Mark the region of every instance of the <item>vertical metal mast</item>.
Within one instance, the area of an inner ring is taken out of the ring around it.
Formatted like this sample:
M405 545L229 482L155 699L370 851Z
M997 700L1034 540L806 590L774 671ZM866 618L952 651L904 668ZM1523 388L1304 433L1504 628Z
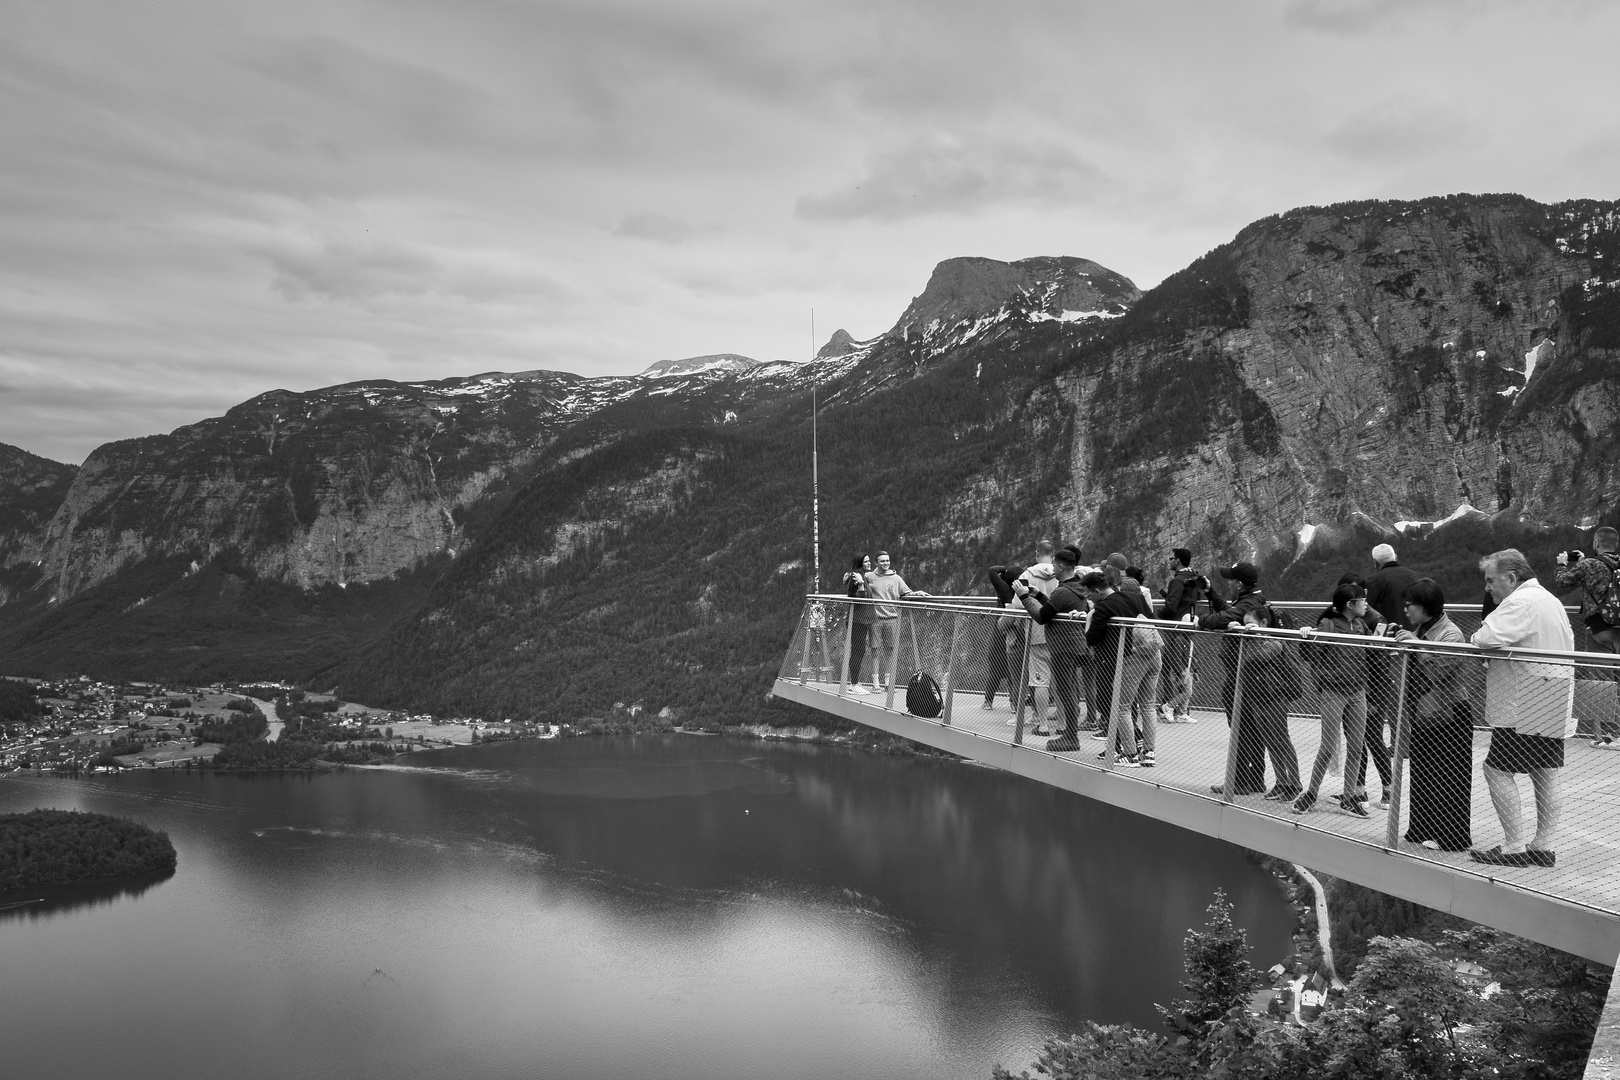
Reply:
M814 312L812 307L810 320L812 381L812 468L813 490L812 506L813 540L814 591L819 594L821 588L819 534L819 476L818 403L817 399L818 375L815 366L816 354L814 320Z

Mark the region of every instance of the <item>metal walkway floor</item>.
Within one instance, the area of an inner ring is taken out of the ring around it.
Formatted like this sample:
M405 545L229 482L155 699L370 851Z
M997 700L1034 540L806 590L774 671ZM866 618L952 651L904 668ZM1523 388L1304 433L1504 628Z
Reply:
M1158 725L1155 768L1110 770L1096 757L1105 743L1082 734L1080 750L1055 754L1044 750L1045 738L1025 734L1026 745L1013 745L1012 713L1005 700L986 712L980 692L957 692L951 704L949 725L885 707L884 696L839 696L839 684L778 678L773 694L844 718L1363 884L1372 888L1563 949L1608 966L1620 952L1620 922L1611 888L1613 867L1620 864L1620 839L1590 824L1620 817L1620 754L1614 757L1613 781L1600 791L1582 793L1583 805L1599 798L1614 811L1566 818L1561 834L1587 851L1604 851L1604 859L1585 858L1553 868L1493 867L1471 861L1466 852L1439 852L1402 841L1396 848L1386 847L1387 812L1372 808L1366 820L1342 811L1328 794L1338 791L1334 781L1323 784L1324 797L1310 813L1296 816L1287 802L1267 802L1258 794L1227 801L1209 788L1221 782L1228 738L1224 713L1194 709L1199 724ZM1495 816L1479 771L1489 733L1475 732L1472 821L1476 848L1499 842ZM1320 720L1313 716L1290 716L1295 745L1315 747ZM1600 755L1607 760L1613 753L1572 739L1567 750L1572 764L1579 755Z

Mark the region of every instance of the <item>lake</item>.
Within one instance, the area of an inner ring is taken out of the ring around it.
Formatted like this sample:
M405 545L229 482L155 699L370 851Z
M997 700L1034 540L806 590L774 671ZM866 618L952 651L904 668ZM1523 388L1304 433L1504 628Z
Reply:
M1232 897L1261 967L1286 954L1292 917L1278 885L1239 849L1067 793L973 765L815 745L678 736L503 743L420 754L410 767L243 776L156 770L75 780L0 774L0 813L55 806L129 816L171 835L179 870L166 880L2 896L0 915L0 1077L357 1077L986 1078L993 1063L1027 1068L1043 1037L1091 1019L1157 1026L1153 1005L1178 996L1184 933L1201 924L1216 888Z

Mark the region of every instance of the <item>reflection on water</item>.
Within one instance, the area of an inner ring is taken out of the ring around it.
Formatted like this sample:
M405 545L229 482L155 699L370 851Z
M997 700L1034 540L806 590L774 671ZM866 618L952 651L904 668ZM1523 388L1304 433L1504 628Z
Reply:
M1152 1005L1178 994L1182 940L1219 886L1232 896L1264 964L1283 955L1289 914L1274 884L1233 848L988 769L812 746L673 737L494 745L424 754L415 768L246 777L154 772L85 781L0 779L0 811L53 805L124 814L168 832L180 853L179 873L162 887L41 920L0 919L8 978L0 981L0 1016L68 1040L70 1055L40 1053L24 1076L92 1075L112 1062L137 1075L210 1076L223 1052L240 1075L816 1077L846 1075L987 1077L991 1063L1026 1066L1043 1035L1091 1019L1157 1024ZM70 1026L85 1009L117 1012L117 1036ZM211 1061L176 1053L175 1015L190 1039L206 1031Z
M113 904L121 899L137 897L174 876L174 870L164 870L141 876L119 880L72 885L43 887L38 886L0 893L0 920L19 918L35 919L60 914L82 908Z

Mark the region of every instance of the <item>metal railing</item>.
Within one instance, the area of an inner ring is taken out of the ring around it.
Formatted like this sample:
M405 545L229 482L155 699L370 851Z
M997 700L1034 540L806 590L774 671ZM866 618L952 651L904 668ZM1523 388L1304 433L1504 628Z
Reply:
M1609 736L1620 750L1620 657L1605 653L1540 651L1259 628L1213 631L1182 623L1136 619L1088 644L1081 624L1069 616L1040 628L1023 612L955 598L896 602L897 618L871 620L872 602L836 596L811 596L779 677L882 708L1069 758L1084 766L1123 773L1366 843L1436 861L1609 912L1620 913L1620 755L1594 744ZM1454 620L1465 636L1479 625L1478 608L1459 608ZM1312 623L1323 604L1289 604L1308 613ZM1500 857L1506 861L1476 862L1470 848Z

